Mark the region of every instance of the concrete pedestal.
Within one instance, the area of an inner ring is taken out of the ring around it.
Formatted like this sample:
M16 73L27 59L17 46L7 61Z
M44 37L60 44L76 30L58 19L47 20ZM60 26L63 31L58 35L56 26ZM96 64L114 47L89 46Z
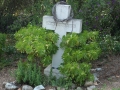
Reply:
M51 63L49 66L44 69L44 73L46 76L50 76L51 70L51 68L52 70L52 76L55 76L57 78L63 77L62 73L61 75L58 69L53 69L52 69L52 67Z

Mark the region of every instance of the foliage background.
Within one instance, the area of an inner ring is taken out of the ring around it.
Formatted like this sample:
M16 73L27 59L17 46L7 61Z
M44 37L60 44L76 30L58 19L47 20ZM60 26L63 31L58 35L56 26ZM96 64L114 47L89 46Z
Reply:
M113 36L115 35L119 36L120 34L120 14L120 0L67 0L67 3L71 5L73 5L72 6L74 13L74 18L83 19L83 29L90 30L98 30L106 34L110 34ZM49 15L51 14L51 10L54 4L60 0L25 0L27 1L19 0L16 1L12 0L0 0L1 4L0 5L0 18L1 16L0 23L1 23L0 27L0 31L5 32L14 32L18 30L22 27L28 25L26 24L31 23L35 25L40 25L41 27L42 20L42 16L46 14Z

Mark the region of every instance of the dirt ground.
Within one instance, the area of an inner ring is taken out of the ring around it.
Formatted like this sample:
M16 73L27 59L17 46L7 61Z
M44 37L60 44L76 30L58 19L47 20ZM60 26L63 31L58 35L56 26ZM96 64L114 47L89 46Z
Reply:
M98 88L95 90L120 90L120 55L116 55L118 56L108 56L108 58L101 58L103 59L96 61L93 65L95 66L92 68L102 68L102 71L99 72L99 79L101 83L99 83L96 87ZM0 90L4 90L2 88L2 83L5 82L11 82L15 80L16 79L12 77L13 74L15 69L17 68L14 66L10 66L8 67L3 68L5 69L0 70Z
M97 87L97 90L120 90L120 55L115 55L117 56L114 55L110 56L106 57L108 58L103 58L100 60L94 63L93 67L94 65L94 68L98 67L96 68L102 68L102 72L101 70L98 75L99 75L99 79L101 83L102 84L99 83Z
M15 78L13 78L13 75L16 67L10 66L5 68L1 70L0 71L0 90L4 90L2 87L3 82L10 82L15 81Z

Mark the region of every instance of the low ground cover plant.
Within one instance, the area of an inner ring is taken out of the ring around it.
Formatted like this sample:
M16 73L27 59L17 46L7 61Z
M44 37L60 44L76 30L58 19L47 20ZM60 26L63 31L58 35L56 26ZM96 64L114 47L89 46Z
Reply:
M18 67L16 71L15 72L15 76L18 83L25 83L30 85L35 86L42 84L43 75L42 75L40 70L40 66L39 66L35 63L25 62L19 61L18 63Z

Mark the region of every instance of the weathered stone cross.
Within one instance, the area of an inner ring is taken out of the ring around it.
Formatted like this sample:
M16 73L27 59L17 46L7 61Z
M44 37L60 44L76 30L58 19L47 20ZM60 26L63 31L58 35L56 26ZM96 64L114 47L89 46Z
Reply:
M53 18L53 16L43 16L43 27L50 30L54 30L56 34L57 33L59 35L59 39L56 45L59 47L59 49L56 54L53 55L52 61L52 65L51 67L55 69L57 69L63 61L62 58L63 52L64 54L64 49L60 48L60 45L61 41L63 36L66 35L67 32L71 32L80 33L82 30L82 20L78 19L73 19L67 22L57 22L57 25ZM69 10L71 6L69 5L58 5L56 8L56 14L59 19L64 19L68 17L70 13ZM49 71L46 71L50 69L46 69L45 68L44 73L48 72Z

